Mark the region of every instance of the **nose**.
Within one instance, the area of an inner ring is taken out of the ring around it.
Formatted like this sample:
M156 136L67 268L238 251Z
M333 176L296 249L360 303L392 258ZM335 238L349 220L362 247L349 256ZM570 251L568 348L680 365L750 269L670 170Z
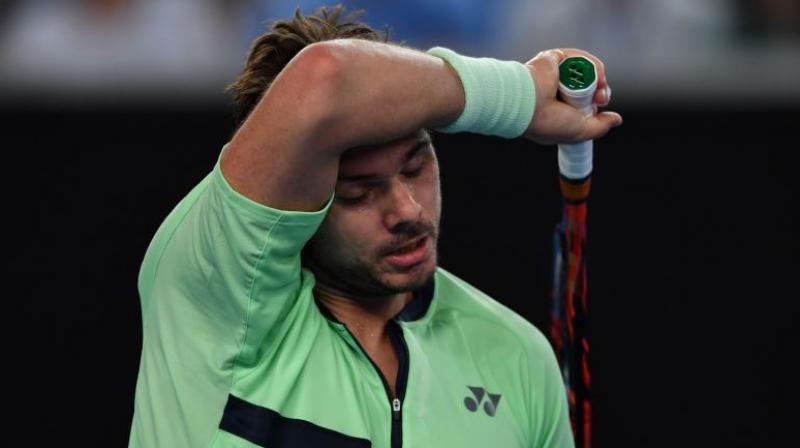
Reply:
M393 229L399 224L406 221L417 222L421 221L422 206L416 201L414 187L399 179L395 178L391 180L391 182L385 214L385 223L388 229Z

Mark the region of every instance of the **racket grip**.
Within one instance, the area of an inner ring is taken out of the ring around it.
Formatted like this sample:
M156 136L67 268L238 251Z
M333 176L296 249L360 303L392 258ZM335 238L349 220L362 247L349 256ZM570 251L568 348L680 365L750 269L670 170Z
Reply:
M586 117L594 114L593 103L593 98L597 85L595 65L589 60L582 57L570 57L561 62L559 69L560 73L559 92L563 101L580 110ZM582 179L590 175L592 170L592 156L593 140L571 144L558 144L558 162L560 174L569 179Z
M585 178L590 175L592 170L593 148L593 141L589 140L580 143L559 145L558 150L558 159L559 171L564 177L575 180Z

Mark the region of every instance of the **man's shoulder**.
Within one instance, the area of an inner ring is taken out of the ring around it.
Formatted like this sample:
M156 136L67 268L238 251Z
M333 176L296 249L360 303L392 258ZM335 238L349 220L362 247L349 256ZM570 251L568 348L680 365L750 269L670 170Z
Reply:
M452 273L438 266L436 272L436 319L464 328L465 332L469 337L488 338L503 344L519 345L527 352L552 352L551 345L542 331L516 312L474 286Z

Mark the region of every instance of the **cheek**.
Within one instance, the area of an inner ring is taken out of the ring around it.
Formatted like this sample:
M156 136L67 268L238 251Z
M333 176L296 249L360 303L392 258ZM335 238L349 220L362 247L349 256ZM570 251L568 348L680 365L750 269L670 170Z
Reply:
M341 253L351 255L367 251L374 250L373 243L369 236L376 234L375 226L378 221L373 210L354 211L338 209L336 214L330 225L326 230L326 237L331 243L328 247ZM332 208L331 213L334 212Z
M433 213L438 215L441 205L441 194L439 180L437 172L433 172L428 177L424 179L424 183L416 188L416 192L422 203L428 213Z

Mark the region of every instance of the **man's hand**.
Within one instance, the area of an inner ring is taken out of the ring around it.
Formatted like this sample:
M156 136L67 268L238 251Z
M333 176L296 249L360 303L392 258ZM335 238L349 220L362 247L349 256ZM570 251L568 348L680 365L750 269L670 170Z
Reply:
M594 62L597 70L597 88L594 98L595 107L607 105L610 99L610 92L605 75L604 65L598 58L585 51L574 49L555 49L541 52L525 64L534 78L536 93L536 105L532 122L524 134L524 137L542 144L573 143L600 138L612 128L622 124L622 117L614 112L603 112L587 118L580 111L557 99L559 80L559 63L566 58L574 56L583 56Z

